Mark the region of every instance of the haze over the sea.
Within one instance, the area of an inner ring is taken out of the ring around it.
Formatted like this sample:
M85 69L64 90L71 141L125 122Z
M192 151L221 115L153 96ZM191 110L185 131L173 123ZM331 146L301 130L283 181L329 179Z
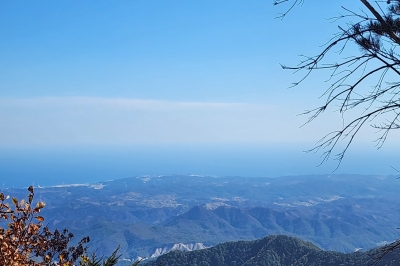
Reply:
M0 174L3 178L0 185L6 187L22 187L32 184L46 186L60 184L83 183L96 182L143 175L193 174L223 176L275 177L289 175L330 174L336 166L334 162L317 167L319 158L308 154L303 154L295 148L273 147L262 146L258 147L228 147L224 146L206 147L181 147L140 146L128 148L95 148L84 150L73 149L51 150L37 150L33 149L13 150L8 150L0 155ZM396 174L390 165L396 165L395 154L386 153L377 160L369 153L349 153L349 159L334 173L381 174Z

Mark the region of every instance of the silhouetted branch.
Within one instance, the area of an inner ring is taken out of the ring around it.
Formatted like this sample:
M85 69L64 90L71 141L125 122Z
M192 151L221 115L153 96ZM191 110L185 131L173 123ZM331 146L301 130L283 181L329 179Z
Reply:
M304 60L294 67L282 65L282 69L288 69L296 72L301 71L305 72L301 79L290 86L298 86L314 72L322 70L330 72L326 81L330 83L321 95L326 99L324 104L301 114L309 116L305 124L311 122L331 107L338 107L337 111L343 118L344 123L341 129L332 132L326 135L308 152L322 152L322 163L327 161L339 142L345 141L345 146L335 155L339 166L347 151L353 141L366 124L378 130L379 136L376 140L377 149L381 147L387 139L389 132L395 129L400 129L400 83L389 80L400 76L400 56L395 52L400 44L400 0L394 1L375 1L374 7L368 0L359 0L366 11L355 12L342 6L344 13L333 19L333 22L351 17L356 22L349 22L346 27L338 26L340 32L327 43L319 54L311 57L303 56ZM281 17L285 17L299 2L295 0L275 1L275 5L290 3L286 11ZM343 51L347 50L349 46L359 48L359 53L347 58L339 58ZM329 62L327 55L333 53L334 48L338 48L339 61ZM358 115L346 121L347 113L351 109L358 110ZM380 8L379 3L386 3L388 8L386 13Z

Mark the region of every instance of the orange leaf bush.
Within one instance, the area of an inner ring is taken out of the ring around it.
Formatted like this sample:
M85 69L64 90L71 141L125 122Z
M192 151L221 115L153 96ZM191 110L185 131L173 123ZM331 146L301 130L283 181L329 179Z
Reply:
M73 236L66 228L61 232L57 230L51 231L48 227L43 225L44 218L38 214L45 205L41 200L33 208L34 189L31 185L28 189L29 193L27 197L27 202L24 200L19 201L14 197L11 199L12 205L7 202L10 197L0 193L0 265L17 266L40 266L49 265L70 266L75 265L76 261L88 250L86 245L89 241L88 237L83 238L76 247L68 245Z

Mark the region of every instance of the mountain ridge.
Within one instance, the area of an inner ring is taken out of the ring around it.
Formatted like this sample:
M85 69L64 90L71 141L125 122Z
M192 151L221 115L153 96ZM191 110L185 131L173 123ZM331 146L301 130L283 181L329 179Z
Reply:
M274 234L287 234L311 241L324 249L349 252L359 249L370 249L385 241L389 242L399 238L397 221L400 221L400 199L398 195L400 183L395 177L344 175L293 176L277 178L220 177L174 175L170 176L135 177L84 185L66 185L51 187L35 188L36 197L47 204L42 214L52 229L61 229L67 228L79 238L89 235L91 239L91 245L102 255L110 254L116 246L121 245L120 251L126 258L149 257L158 248L176 244L203 243L207 246L214 246L225 241L251 240ZM15 196L20 199L26 197L26 189L3 189L4 194Z
M211 248L189 252L173 251L159 257L155 260L144 263L144 266L155 266L161 263L164 266L183 266L187 265L198 266L237 266L241 265L246 266L256 266L260 265L267 266L285 266L290 265L307 266L343 265L364 266L376 261L377 249L366 252L353 252L348 254L332 251L324 251L310 242L302 240L298 238L282 235L272 235L257 240L249 241L239 241L223 243ZM391 253L378 262L376 265L381 266L385 265L389 266L393 265L397 265L400 260L400 255L396 253Z

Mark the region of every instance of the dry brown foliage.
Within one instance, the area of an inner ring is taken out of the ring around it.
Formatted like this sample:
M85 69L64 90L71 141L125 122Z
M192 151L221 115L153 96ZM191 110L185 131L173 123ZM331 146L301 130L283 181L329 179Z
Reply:
M43 224L44 218L39 215L41 209L45 207L44 203L40 201L35 205L33 204L34 194L34 190L31 185L28 189L29 193L26 202L23 198L20 202L17 198L11 198L0 192L0 265L17 266L38 266L49 265L72 266L87 249L86 245L89 241L88 237L82 239L76 247L72 246L68 247L69 241L73 238L73 234L66 229L61 232L57 230L53 231Z

